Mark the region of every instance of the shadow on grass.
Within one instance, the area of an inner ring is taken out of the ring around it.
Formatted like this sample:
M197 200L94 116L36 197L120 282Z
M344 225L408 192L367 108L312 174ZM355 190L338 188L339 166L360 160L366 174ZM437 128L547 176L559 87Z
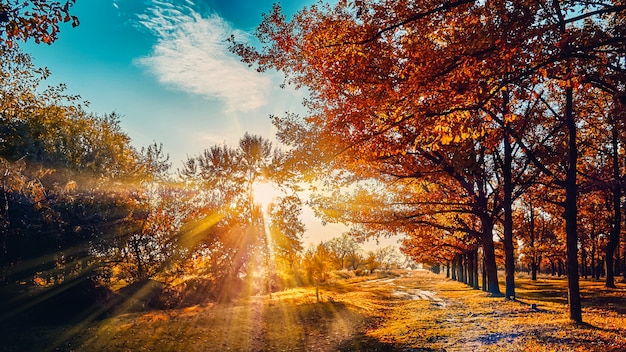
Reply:
M410 348L382 342L372 337L360 334L344 342L337 347L337 351L346 352L351 351L384 352L426 352L445 351L440 349L422 348Z
M615 349L615 346L611 347L611 341L602 341L598 339L598 335L593 333L594 330L606 332L610 330L600 328L587 323L581 324L572 324L568 326L555 327L553 328L534 331L534 336L537 341L544 345L561 346L584 346L595 346L595 349L589 349L601 351L603 344L607 351L623 351L623 349ZM617 329L613 332L620 333ZM573 347L570 349L574 351Z
M349 312L345 304L338 302L322 302L318 303L308 303L295 306L290 306L286 309L292 311L287 314L296 313L300 323L304 323L313 325L318 324L322 324L331 321L340 313Z
M582 300L583 308L596 308L611 311L620 314L626 314L626 286L619 283L617 288L606 288L603 281L580 279L580 289ZM516 291L518 299L536 300L566 305L568 304L567 293L567 282L566 278L553 278L541 278L534 282L528 279L516 279Z

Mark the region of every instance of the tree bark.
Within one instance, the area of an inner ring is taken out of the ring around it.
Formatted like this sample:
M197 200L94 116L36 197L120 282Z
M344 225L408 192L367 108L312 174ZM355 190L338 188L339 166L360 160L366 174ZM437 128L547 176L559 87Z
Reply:
M456 273L457 281L459 282L463 282L463 277L462 272L463 274L462 266L462 262L460 254L455 257L456 263Z
M487 291L487 277L485 267L484 251L483 249L483 254L481 262L482 280L482 291Z
M493 238L493 224L491 218L485 215L481 217L482 227L482 241L484 260L484 266L487 282L487 292L494 296L502 296L498 283L497 268L495 253L495 248Z
M478 278L479 277L478 270L479 265L478 264L478 251L476 248L472 253L473 261L473 265L472 270L474 279L472 284L472 288L476 290L480 289Z
M469 258L469 254L467 253L464 254L460 257L463 258L463 283L466 283L464 284L469 285L469 279L470 281L469 272L469 265L470 267Z
M621 194L620 175L618 153L619 155L618 133L617 128L614 124L612 134L612 164L613 168L612 203L613 210L612 225L609 237L609 241L606 248L606 257L605 261L606 265L606 277L605 286L608 288L615 288L614 272L615 272L614 256L620 240L621 224Z
M621 263L622 268L621 272L622 272L623 281L626 282L626 234L623 243L624 243L624 247L622 251L623 255L622 256L622 265Z
M474 278L473 274L474 274L473 268L474 264L473 251L471 251L466 254L467 262L467 278L468 278L467 282L468 286L473 287Z
M540 257L535 253L532 253L530 266L531 272L531 279L532 281L536 281L539 268Z
M587 252L585 248L585 244L583 240L581 246L581 262L582 266L581 270L582 276L586 279L588 275L587 260Z
M565 188L566 197L565 202L566 242L568 290L569 318L576 323L582 323L582 313L579 283L578 262L577 208L576 202L578 189L576 180L577 172L577 156L578 158L576 135L577 129L573 112L573 91L571 80L565 90L566 97L565 108L565 123L568 133L567 169L566 173Z
M452 261L452 275L451 279L455 281L457 281L457 257L456 254Z
M503 205L504 211L504 235L503 242L505 254L505 298L515 300L515 262L513 240L512 200L512 194L513 190L512 181L512 148L508 128L508 124L505 118L505 123L503 143L504 145L504 162L503 167L504 189ZM505 104L508 105L508 93L504 91L505 97Z
M531 280L536 281L537 279L537 267L538 269L537 256L535 242L536 233L535 232L536 229L535 224L535 219L534 206L531 200L528 205L530 213L530 218L528 222L529 227L530 243L530 247L532 252L531 259Z

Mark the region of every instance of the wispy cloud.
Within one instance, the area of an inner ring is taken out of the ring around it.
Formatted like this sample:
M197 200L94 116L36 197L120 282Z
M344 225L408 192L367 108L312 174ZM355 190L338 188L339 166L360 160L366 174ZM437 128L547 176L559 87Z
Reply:
M227 38L232 34L241 41L249 38L247 33L234 29L222 18L214 14L203 16L193 8L193 2L186 0L186 5L174 5L170 2L154 0L146 13L139 17L140 23L148 29L156 36L157 40L150 55L137 59L137 63L145 67L158 77L159 81L185 91L223 101L229 111L249 111L264 105L267 100L267 95L270 85L270 79L249 68L228 50Z

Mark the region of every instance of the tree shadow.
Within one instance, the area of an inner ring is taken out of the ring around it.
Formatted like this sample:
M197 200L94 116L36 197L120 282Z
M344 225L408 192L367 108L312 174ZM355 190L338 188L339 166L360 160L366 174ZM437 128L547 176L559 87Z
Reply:
M420 348L415 348L382 342L370 336L367 336L363 334L358 334L352 338L341 343L337 348L338 351L345 352L367 351L368 352L419 352L438 352L445 351L442 349Z
M542 279L537 281L528 281L516 282L516 298L520 299L537 300L560 304L568 304L566 283L562 280L548 279Z
M596 308L611 311L620 314L626 314L626 287L622 284L617 284L618 288L606 288L603 281L589 280L581 279L580 288L583 308ZM542 301L566 305L568 304L567 293L567 282L565 278L542 278L536 281L522 280L516 281L517 295L518 299Z

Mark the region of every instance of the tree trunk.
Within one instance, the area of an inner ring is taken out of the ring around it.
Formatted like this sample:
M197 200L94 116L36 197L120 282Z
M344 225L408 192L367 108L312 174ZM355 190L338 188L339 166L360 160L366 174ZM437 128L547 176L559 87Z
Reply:
M591 258L590 268L591 272L591 276L594 280L596 277L597 265L597 261L596 258L597 257L596 252L597 243L596 236L594 232L593 231L590 235L591 241L591 254L590 252Z
M478 250L476 249L472 251L473 264L472 269L473 277L472 288L476 290L480 289L478 278Z
M535 255L533 255L531 265L531 279L532 281L536 281L537 279L537 275L538 267Z
M462 269L462 261L459 254L455 256L456 266L456 280L459 282L463 282Z
M470 265L469 260L469 256L466 252L466 254L462 254L464 255L460 258L463 258L463 283L467 285L469 285L469 279L470 281L469 272L469 267Z
M537 279L537 265L538 267L535 241L535 217L534 208L531 200L528 206L530 212L529 227L530 243L530 247L532 251L531 262L531 280L536 281Z
M618 153L619 153L618 134L616 126L613 126L612 137L612 145L613 149L612 154L613 178L612 193L613 197L612 201L613 213L611 230L609 236L609 241L606 248L606 277L605 286L608 288L615 288L614 271L615 271L614 256L620 241L621 223L621 194L620 175Z
M132 239L131 246L137 263L137 267L136 271L138 280L143 280L147 278L147 276L144 269L142 255L141 250L139 246L139 241L137 238L133 238L135 239Z
M587 260L587 252L585 248L585 243L583 242L581 246L581 259L582 269L581 267L582 272L582 276L586 279L588 275Z
M467 260L467 278L468 278L467 282L468 286L473 287L474 278L473 275L474 273L473 268L474 264L473 251L471 251L466 254Z
M619 234L618 236L618 245L616 246L615 253L615 270L614 274L615 276L619 276L621 272L621 255L619 243Z
M568 288L569 318L576 323L582 323L582 313L579 283L578 264L578 247L577 224L577 206L576 202L578 189L576 180L577 170L577 148L576 133L577 129L573 113L573 90L571 80L566 88L565 117L565 123L568 133L567 173L566 171L565 189L566 197L564 206L566 227L566 252Z
M493 296L502 296L498 283L497 268L495 253L495 248L493 238L493 224L491 220L488 216L481 216L482 228L482 241L484 260L484 266L487 282L487 291Z
M486 273L484 255L485 254L483 254L481 262L482 280L482 291L487 291L487 277ZM484 249L483 252L484 253Z
M624 247L622 251L623 255L622 256L622 265L621 263L622 268L621 273L622 271L623 281L626 282L626 234L623 243L624 243Z
M508 92L503 91L504 104L504 136L503 140L504 148L504 162L502 167L504 183L504 195L503 199L504 221L504 235L503 242L505 254L505 298L515 300L515 261L513 241L512 199L513 186L512 183L512 148L508 128L507 116L508 106Z
M456 254L452 261L452 275L451 279L455 281L457 281L457 257Z

